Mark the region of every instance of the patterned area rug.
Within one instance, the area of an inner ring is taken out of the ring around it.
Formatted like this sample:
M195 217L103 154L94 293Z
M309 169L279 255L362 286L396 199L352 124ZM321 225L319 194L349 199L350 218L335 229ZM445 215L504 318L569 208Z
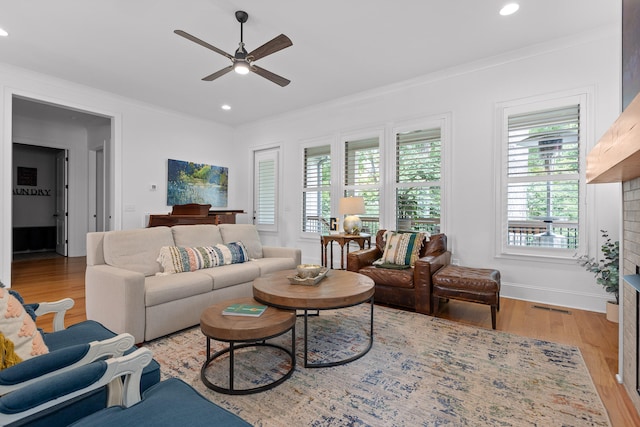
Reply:
M301 317L296 325L298 364L291 378L269 391L250 395L225 395L207 389L200 379L200 369L205 360L206 339L197 327L147 343L162 367L163 377L178 377L189 383L209 399L257 426L610 426L607 413L596 391L581 354L577 348L464 325L428 316L375 306L374 346L364 357L345 365L328 368L311 369L303 367L303 326ZM320 316L309 319L309 362L338 360L360 351L367 345L369 306L364 305L346 309L321 312ZM246 348L236 355L236 388L248 388L278 379L289 367L286 356L271 347ZM206 370L207 379L217 384L228 387L228 359L225 355ZM292 343L290 333L271 340L287 347ZM223 349L227 344L211 341L213 350Z

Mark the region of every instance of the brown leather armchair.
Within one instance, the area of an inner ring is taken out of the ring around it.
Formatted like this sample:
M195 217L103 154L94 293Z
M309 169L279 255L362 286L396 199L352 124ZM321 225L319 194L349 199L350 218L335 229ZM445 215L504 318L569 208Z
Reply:
M431 314L432 275L450 262L451 254L447 249L447 238L445 234L433 235L423 246L414 267L402 269L379 268L371 264L376 260L382 257L385 244L383 237L385 230L379 230L376 236L375 247L352 252L348 254L347 263L347 270L365 275L373 279L375 284L375 290L374 301L381 303L411 309L424 314Z

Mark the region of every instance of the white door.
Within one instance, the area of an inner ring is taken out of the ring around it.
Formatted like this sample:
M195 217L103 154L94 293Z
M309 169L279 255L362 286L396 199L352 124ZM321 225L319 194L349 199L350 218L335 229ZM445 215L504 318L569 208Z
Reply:
M68 150L60 150L56 156L56 208L54 216L56 217L56 252L61 255L67 256L68 250L68 237L67 233L68 225L68 211L67 207L68 203Z

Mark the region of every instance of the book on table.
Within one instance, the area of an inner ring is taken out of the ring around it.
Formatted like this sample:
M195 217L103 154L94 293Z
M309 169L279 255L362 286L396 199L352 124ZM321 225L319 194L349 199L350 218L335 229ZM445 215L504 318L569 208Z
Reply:
M263 314L267 307L266 305L242 304L232 304L223 310L222 315L232 315L243 316L258 317Z

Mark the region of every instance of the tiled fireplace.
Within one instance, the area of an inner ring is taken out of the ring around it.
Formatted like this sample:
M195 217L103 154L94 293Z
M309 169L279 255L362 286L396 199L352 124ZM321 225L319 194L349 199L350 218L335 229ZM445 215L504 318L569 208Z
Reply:
M636 408L640 413L640 395L637 391L640 387L640 366L638 332L640 295L636 288L624 281L621 304L623 304L623 319L620 325L623 329L622 358L623 362L622 371L623 382L628 394L633 402ZM623 248L622 275L636 275L640 264L640 177L623 182L623 217L624 221L623 234Z

